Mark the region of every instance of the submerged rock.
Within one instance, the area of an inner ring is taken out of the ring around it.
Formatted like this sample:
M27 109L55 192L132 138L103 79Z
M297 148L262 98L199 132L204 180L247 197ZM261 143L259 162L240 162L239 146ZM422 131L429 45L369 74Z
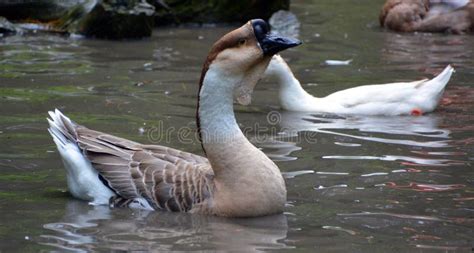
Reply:
M198 23L223 22L245 22L251 19L256 18L268 19L275 12L279 10L289 10L289 0L242 0L238 1L232 0L209 0L205 1L183 0L148 0L156 6L156 25L164 25L172 23L197 22Z

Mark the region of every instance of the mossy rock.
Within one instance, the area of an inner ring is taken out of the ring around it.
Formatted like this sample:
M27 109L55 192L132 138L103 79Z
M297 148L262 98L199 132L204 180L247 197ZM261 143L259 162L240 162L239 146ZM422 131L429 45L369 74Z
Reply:
M159 1L153 0L157 11L155 20L157 25L164 25L172 23L176 24L190 22L202 23L223 22L245 22L251 19L258 18L267 19L275 12L279 10L289 10L289 0L242 0L238 1L226 0L210 0L206 1L194 0L173 0ZM157 4L158 1L167 4L166 8L161 4Z
M34 20L46 22L58 19L62 16L72 7L76 5L81 2L84 2L84 0L33 0L28 1L26 0L24 1L0 1L0 15L10 20Z
M153 13L154 15L154 7L140 0L104 0L97 3L93 6L84 5L73 8L55 24L56 28L66 30L71 33L76 33L91 37L109 39L122 39L147 37L151 36L154 22Z
M12 35L17 33L21 33L21 29L17 27L13 24L9 22L6 18L2 17L0 17L0 37L4 36L5 35Z

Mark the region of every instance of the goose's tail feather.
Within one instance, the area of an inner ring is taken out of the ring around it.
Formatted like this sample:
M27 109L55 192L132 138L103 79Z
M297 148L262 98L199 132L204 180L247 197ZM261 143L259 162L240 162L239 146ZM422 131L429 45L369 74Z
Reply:
M451 65L447 65L444 70L434 78L424 83L421 88L425 88L435 95L440 96L443 92L452 75L455 71L453 67Z
M47 118L49 125L48 130L52 137L54 141L59 147L63 147L69 143L76 143L77 138L77 134L75 128L78 126L68 118L57 109L54 111L50 111L48 112L51 119Z
M64 115L57 109L54 111L49 111L50 118L47 119L49 124L48 130L52 137L56 145L65 167L67 171L67 181L69 190L74 197L81 199L91 201L91 204L108 204L110 198L115 195L115 194L102 183L97 172L92 166L91 162L86 157L78 144L78 140L77 129L79 126Z

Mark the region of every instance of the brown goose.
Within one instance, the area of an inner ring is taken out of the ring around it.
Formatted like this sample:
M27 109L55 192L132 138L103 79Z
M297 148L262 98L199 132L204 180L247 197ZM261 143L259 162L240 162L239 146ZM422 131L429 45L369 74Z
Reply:
M404 32L449 32L458 34L474 32L474 0L387 0L380 13L379 19L381 26L392 30Z
M197 116L198 129L207 158L163 146L142 144L89 129L73 122L57 110L50 112L49 129L67 170L67 180L69 189L74 197L89 201L93 204L108 204L115 206L198 213L232 217L245 217L267 215L282 212L286 199L286 190L284 181L278 168L267 156L248 141L239 128L233 112L233 99L244 105L250 103L251 94L274 54L287 48L299 45L299 41L270 35L267 23L262 20L251 20L246 24L222 37L212 47L203 68L200 83Z

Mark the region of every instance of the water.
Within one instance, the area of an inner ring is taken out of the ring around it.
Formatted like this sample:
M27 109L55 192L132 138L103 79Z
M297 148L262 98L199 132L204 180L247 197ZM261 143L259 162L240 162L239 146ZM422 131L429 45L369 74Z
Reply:
M46 35L4 38L0 40L0 222L0 252L45 252L74 252L122 250L148 251L221 250L245 251L398 252L472 252L474 233L474 174L472 170L474 117L473 89L474 71L474 37L424 34L397 34L380 30L376 21L381 1L370 0L348 1L292 1L294 12L302 23L300 37L305 44L284 53L295 73L310 93L322 96L338 90L364 84L411 80L431 76L452 63L457 71L449 84L443 103L435 113L419 117L345 117L280 111L276 102L277 88L270 80L259 83L251 107L236 107L237 116L249 139L276 161L287 179L288 204L284 215L252 219L227 219L195 215L153 212L90 206L69 196L66 188L65 173L53 143L46 131L46 112L57 107L76 121L89 127L146 143L157 143L201 154L200 145L193 139L187 145L178 141L183 127L194 129L195 100L201 65L211 44L231 27L189 27L157 29L149 40L119 42L75 39ZM349 66L324 66L324 60L354 60Z

